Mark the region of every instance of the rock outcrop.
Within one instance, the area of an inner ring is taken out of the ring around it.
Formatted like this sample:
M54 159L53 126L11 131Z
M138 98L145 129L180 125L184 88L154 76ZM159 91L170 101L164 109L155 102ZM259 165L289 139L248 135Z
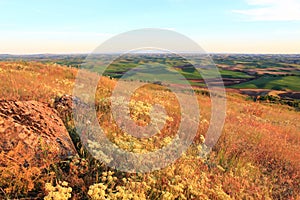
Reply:
M35 101L16 101L0 100L0 166L5 167L9 163L13 162L25 168L35 167L42 168L46 167L55 162L65 158L68 156L75 155L76 151L67 131L62 121L58 116L58 112L46 105Z

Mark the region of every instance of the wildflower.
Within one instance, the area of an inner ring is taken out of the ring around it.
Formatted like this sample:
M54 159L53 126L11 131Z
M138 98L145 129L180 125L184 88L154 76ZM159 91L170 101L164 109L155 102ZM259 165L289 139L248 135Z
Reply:
M61 185L64 186L68 186L68 183L65 181L63 181Z
M45 189L48 194L48 195L44 197L44 200L67 200L72 197L71 196L72 188L70 187L68 187L68 183L65 181L61 182L63 183L59 182L55 187L50 183L46 183L45 185Z
M107 178L108 182L112 182L113 181L113 177L109 175Z
M88 195L92 198L90 199L97 200L105 200L107 195L106 196L106 192L107 186L102 183L98 183L100 184L95 184L90 186L89 188Z

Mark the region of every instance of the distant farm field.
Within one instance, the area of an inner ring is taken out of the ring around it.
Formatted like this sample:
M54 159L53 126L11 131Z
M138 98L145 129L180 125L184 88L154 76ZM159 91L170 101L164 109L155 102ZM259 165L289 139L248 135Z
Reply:
M257 89L261 88L265 89L280 90L285 90L300 91L300 76L280 76L276 77L266 76L265 77L261 77L257 79L246 82L236 85L232 86L232 88L237 88L242 89L240 88Z

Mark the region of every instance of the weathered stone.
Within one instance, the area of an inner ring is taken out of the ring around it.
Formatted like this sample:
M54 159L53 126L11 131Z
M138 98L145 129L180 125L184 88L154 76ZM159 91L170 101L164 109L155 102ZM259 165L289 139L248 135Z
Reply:
M52 163L76 154L76 151L67 131L62 121L58 116L57 112L46 105L35 101L14 101L0 100L0 165L5 167L7 163L15 162L26 168L31 167L36 167L43 168L48 166Z

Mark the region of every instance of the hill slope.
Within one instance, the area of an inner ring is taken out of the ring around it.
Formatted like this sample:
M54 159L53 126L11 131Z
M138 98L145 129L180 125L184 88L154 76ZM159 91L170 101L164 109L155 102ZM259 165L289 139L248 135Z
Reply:
M75 157L51 167L45 171L39 180L31 179L34 189L24 190L7 183L11 181L4 177L0 178L0 197L6 198L34 197L49 194L50 190L44 187L47 182L56 185L54 180L67 181L73 189L71 193L74 198L81 198L94 197L101 194L108 198L112 198L121 195L132 195L140 198L189 199L246 199L250 198L259 199L277 199L300 198L300 136L299 113L285 106L274 104L265 104L257 102L247 101L245 96L228 93L227 100L227 113L225 125L221 138L208 159L202 159L199 155L205 134L208 128L210 117L210 100L205 91L199 91L205 95L198 95L201 112L201 121L196 138L186 154L169 167L155 172L144 174L128 174L115 171L96 161L83 149L74 131L72 116L66 116L63 120L74 142L78 142L77 148L82 158ZM56 98L66 94L71 95L76 75L76 69L63 66L45 64L34 62L14 62L0 62L0 99L25 100L35 100L52 105ZM110 95L116 82L104 77L99 84L96 96L96 105L99 122L107 131L108 137L123 149L130 151L141 151L155 149L167 144L166 137L172 138L173 133L166 128L157 138L157 143L146 140L138 140L128 136L112 125L112 119L110 115L110 103L106 101ZM168 110L173 112L173 121L169 121L170 125L176 126L178 116L176 116L176 102L168 91L155 85L151 85L148 93L144 93L142 88L133 100L136 102L143 101L150 105L154 100L164 105L169 105ZM133 114L137 119L138 123L147 122L147 114L137 114L133 110ZM57 181L57 185L66 185ZM29 183L20 181L25 186ZM157 88L160 92L157 95Z

